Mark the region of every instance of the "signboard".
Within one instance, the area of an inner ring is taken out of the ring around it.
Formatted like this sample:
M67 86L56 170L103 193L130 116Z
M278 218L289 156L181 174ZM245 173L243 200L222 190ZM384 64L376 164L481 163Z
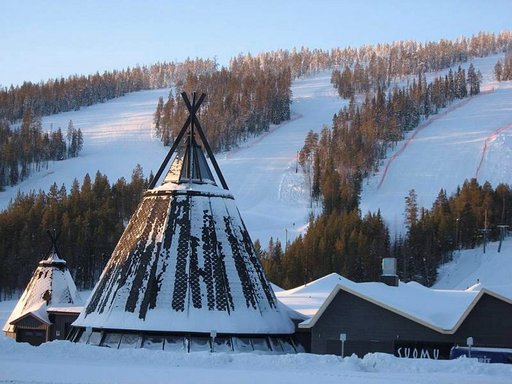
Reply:
M450 351L453 344L449 343L433 343L406 341L395 341L394 354L396 357L407 358L418 358L438 360L439 359L449 359L450 355Z

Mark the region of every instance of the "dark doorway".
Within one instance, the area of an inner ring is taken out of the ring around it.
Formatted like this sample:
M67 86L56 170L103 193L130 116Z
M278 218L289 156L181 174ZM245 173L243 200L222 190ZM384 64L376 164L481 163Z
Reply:
M43 330L20 329L19 329L18 329L16 333L16 342L27 342L34 346L38 346L46 341L46 332Z

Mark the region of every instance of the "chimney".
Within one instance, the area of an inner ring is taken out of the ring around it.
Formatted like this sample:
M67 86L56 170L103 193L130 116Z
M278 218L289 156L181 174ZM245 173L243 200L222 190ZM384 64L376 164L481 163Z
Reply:
M396 269L397 265L396 258L382 258L382 274L380 280L382 282L389 286L397 287L399 283L398 277L396 273Z

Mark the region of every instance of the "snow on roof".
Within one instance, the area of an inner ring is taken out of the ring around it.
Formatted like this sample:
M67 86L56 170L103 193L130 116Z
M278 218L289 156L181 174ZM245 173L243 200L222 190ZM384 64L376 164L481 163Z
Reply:
M213 329L220 333L261 333L278 334L293 333L295 328L286 311L279 305L252 246L252 242L233 199L219 194L157 194L147 193L119 241L87 304L73 326L152 331L176 331L209 332ZM218 186L190 183L194 190L205 187L222 191ZM175 188L187 187L188 183L178 185L170 183Z
M80 313L83 308L83 306L72 306L58 305L56 306L52 306L47 308L47 312L50 313L65 313L76 314Z
M47 314L48 307L68 306L71 304L81 305L82 301L72 278L66 266L65 261L58 257L57 253L52 251L47 259L40 262L25 290L3 328L3 332L13 332L14 330L12 323L29 314L31 314L45 322L50 324Z
M310 318L315 314L325 301L331 292L342 279L348 280L335 273L333 273L305 285L288 290L275 291L276 296L281 302L294 311L300 314L305 318Z
M22 315L14 319L9 318L4 327L12 326L11 327L15 324L14 323L28 316L32 316L47 324L51 324L44 304L37 304L32 307L28 308ZM6 331L5 327L3 331ZM9 330L10 333L13 330Z
M216 185L205 183L200 184L195 182L188 183L184 182L180 183L169 181L170 182L165 182L161 185L150 190L149 193L154 192L163 192L178 191L186 193L186 192L191 191L202 192L200 193L208 194L221 195L221 196L233 199L233 196L227 191Z
M307 328L312 327L340 290L345 291L426 326L442 333L450 333L455 331L482 295L486 293L505 301L510 302L510 300L497 293L484 289L479 291L469 290L437 290L428 288L414 282L402 283L397 287L389 286L379 282L357 283L349 280L337 274L333 273L306 285L286 291L276 293L278 299L293 310L294 310L310 318L301 323L300 327Z

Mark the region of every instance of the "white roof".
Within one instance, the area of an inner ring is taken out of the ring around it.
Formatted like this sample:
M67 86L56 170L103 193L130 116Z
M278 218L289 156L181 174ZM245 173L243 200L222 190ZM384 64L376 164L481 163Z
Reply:
M193 191L227 197L233 199L232 194L228 191L218 186L207 183L188 183L184 182L180 183L170 182L164 182L163 184L149 191L152 192L161 192L180 191L184 192Z
M65 313L76 314L80 313L83 308L83 306L74 306L58 305L56 306L52 306L47 308L47 312L60 313Z
M11 323L29 314L30 314L49 324L50 322L47 315L48 306L55 308L60 306L67 307L71 305L81 305L82 301L78 293L77 289L64 261L58 257L57 253L51 253L48 258L41 262L35 271L30 281L10 316L3 327L3 332L13 332L14 328Z
M278 299L293 310L309 318L300 324L300 328L308 328L313 326L340 290L345 291L363 299L407 318L442 333L453 333L462 322L483 294L486 293L512 304L510 299L488 290L484 289L477 291L471 289L465 290L437 290L428 288L414 282L400 283L398 287L393 287L379 282L356 283L336 274L330 274L309 284L290 290L276 293Z
M147 194L131 220L84 309L73 325L83 327L151 331L209 332L213 329L220 333L252 334L256 333L289 334L294 332L295 326L288 316L287 309L280 306L275 297L258 260L250 248L250 239L235 202L228 193L219 187L208 184L168 183L151 191L185 190L201 191L201 196L154 196ZM205 190L215 192L213 197L204 194ZM201 294L194 296L194 289ZM218 262L214 268L212 260ZM210 222L204 218L212 217ZM221 306L223 300L228 304Z

